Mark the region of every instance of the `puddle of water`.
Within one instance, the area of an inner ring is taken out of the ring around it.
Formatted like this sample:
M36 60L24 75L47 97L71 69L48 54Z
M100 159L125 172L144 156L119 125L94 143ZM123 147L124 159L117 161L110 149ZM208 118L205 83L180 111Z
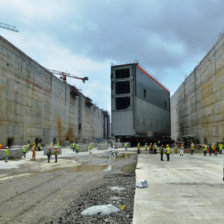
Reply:
M116 159L127 159L131 157L131 154L129 153L121 153L123 154L118 154L116 157Z
M94 172L106 170L105 169L109 166L105 165L81 165L77 166L73 168L68 170L70 172Z

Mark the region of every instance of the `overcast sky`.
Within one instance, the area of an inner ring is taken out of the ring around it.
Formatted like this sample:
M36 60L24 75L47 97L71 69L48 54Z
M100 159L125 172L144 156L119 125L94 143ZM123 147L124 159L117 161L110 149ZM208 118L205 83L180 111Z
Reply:
M0 0L0 21L17 27L20 32L16 33L0 28L1 35L42 65L47 68L65 71L78 76L89 76L89 81L85 84L72 78L67 81L80 89L85 95L90 97L97 106L110 111L110 64L118 64L138 62L151 74L155 76L161 83L169 89L172 95L179 86L215 43L220 33L224 31L224 0L218 0L93 0Z

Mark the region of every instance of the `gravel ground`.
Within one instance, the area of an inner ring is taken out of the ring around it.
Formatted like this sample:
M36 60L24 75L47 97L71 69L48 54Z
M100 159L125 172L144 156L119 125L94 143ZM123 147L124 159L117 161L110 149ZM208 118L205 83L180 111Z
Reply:
M135 173L124 174L121 173L117 174L109 174L105 176L101 184L95 187L88 190L80 195L79 198L72 202L67 209L60 214L60 216L47 222L47 224L70 223L78 223L82 224L93 223L123 223L132 223L133 213L133 207L136 181L135 180ZM122 205L125 205L125 208L119 212L114 214L108 215L82 216L81 213L85 209L95 205L105 205L110 204L120 209ZM112 190L112 187L124 188L124 190Z

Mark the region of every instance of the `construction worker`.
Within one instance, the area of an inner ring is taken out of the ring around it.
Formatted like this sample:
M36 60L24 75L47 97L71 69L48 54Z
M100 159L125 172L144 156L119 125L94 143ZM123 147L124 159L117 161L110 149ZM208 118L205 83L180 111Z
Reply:
M126 142L124 146L125 147L125 151L127 151L128 144Z
M92 154L92 151L93 147L91 143L90 142L89 149L90 154Z
M5 150L5 162L8 162L9 151L8 146L7 146Z
M207 152L207 148L208 148L206 144L203 145L203 151L205 157Z
M165 161L163 159L164 147L162 144L160 147L160 149L161 161Z
M157 154L157 146L155 142L153 146L154 154Z
M49 163L50 163L51 153L51 148L49 147L47 152L48 162Z
M73 152L74 152L76 148L76 144L74 142L72 145Z
M36 144L34 142L32 149L32 159L33 161L36 160Z
M219 149L218 143L215 144L215 149L214 150L215 156L217 156Z
M76 153L78 153L79 149L78 143L76 146Z
M31 150L30 149L30 145L31 144L27 143L26 148L27 151Z
M61 143L57 142L57 146L60 146L60 144Z
M152 155L153 149L153 145L154 144L150 143L149 148L149 153L151 153Z
M222 154L223 146L223 144L221 142L219 145L219 154Z
M170 159L170 148L168 144L166 145L166 149L167 161L171 160Z
M144 145L145 151L147 151L148 145L147 147L147 143L145 143L145 147Z
M141 150L140 147L140 143L138 143L137 146L137 152L139 155L141 151L139 150Z
M27 146L25 144L23 147L23 154L24 158L26 158L26 154Z
M193 141L191 144L191 155L193 155L194 151L194 146L195 148Z
M208 144L209 155L211 156L212 155L212 151L213 153L215 149L215 145L214 144L210 145L212 144Z
M57 163L58 149L57 145L55 148L54 156L55 154L55 163Z
M38 151L41 151L41 144L40 141L37 145Z
M181 144L180 151L180 156L183 156L184 152L184 144Z
M0 142L0 151L3 147L1 143Z

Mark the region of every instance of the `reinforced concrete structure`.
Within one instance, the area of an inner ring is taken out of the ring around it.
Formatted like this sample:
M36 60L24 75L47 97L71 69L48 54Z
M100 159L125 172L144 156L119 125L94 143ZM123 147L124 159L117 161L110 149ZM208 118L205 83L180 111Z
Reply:
M193 137L197 142L204 143L211 143L224 141L224 36L222 33L217 42L181 85L173 95L171 98L171 135L174 140L183 140L184 137Z
M75 87L63 82L52 74L47 70L28 56L14 46L0 35L0 143L4 145L19 144L24 144L28 141L38 141L41 139L44 143L69 141L71 142L79 140L87 139L91 140L95 138L106 139L109 137L110 118L107 112L95 106L89 98L85 96Z

